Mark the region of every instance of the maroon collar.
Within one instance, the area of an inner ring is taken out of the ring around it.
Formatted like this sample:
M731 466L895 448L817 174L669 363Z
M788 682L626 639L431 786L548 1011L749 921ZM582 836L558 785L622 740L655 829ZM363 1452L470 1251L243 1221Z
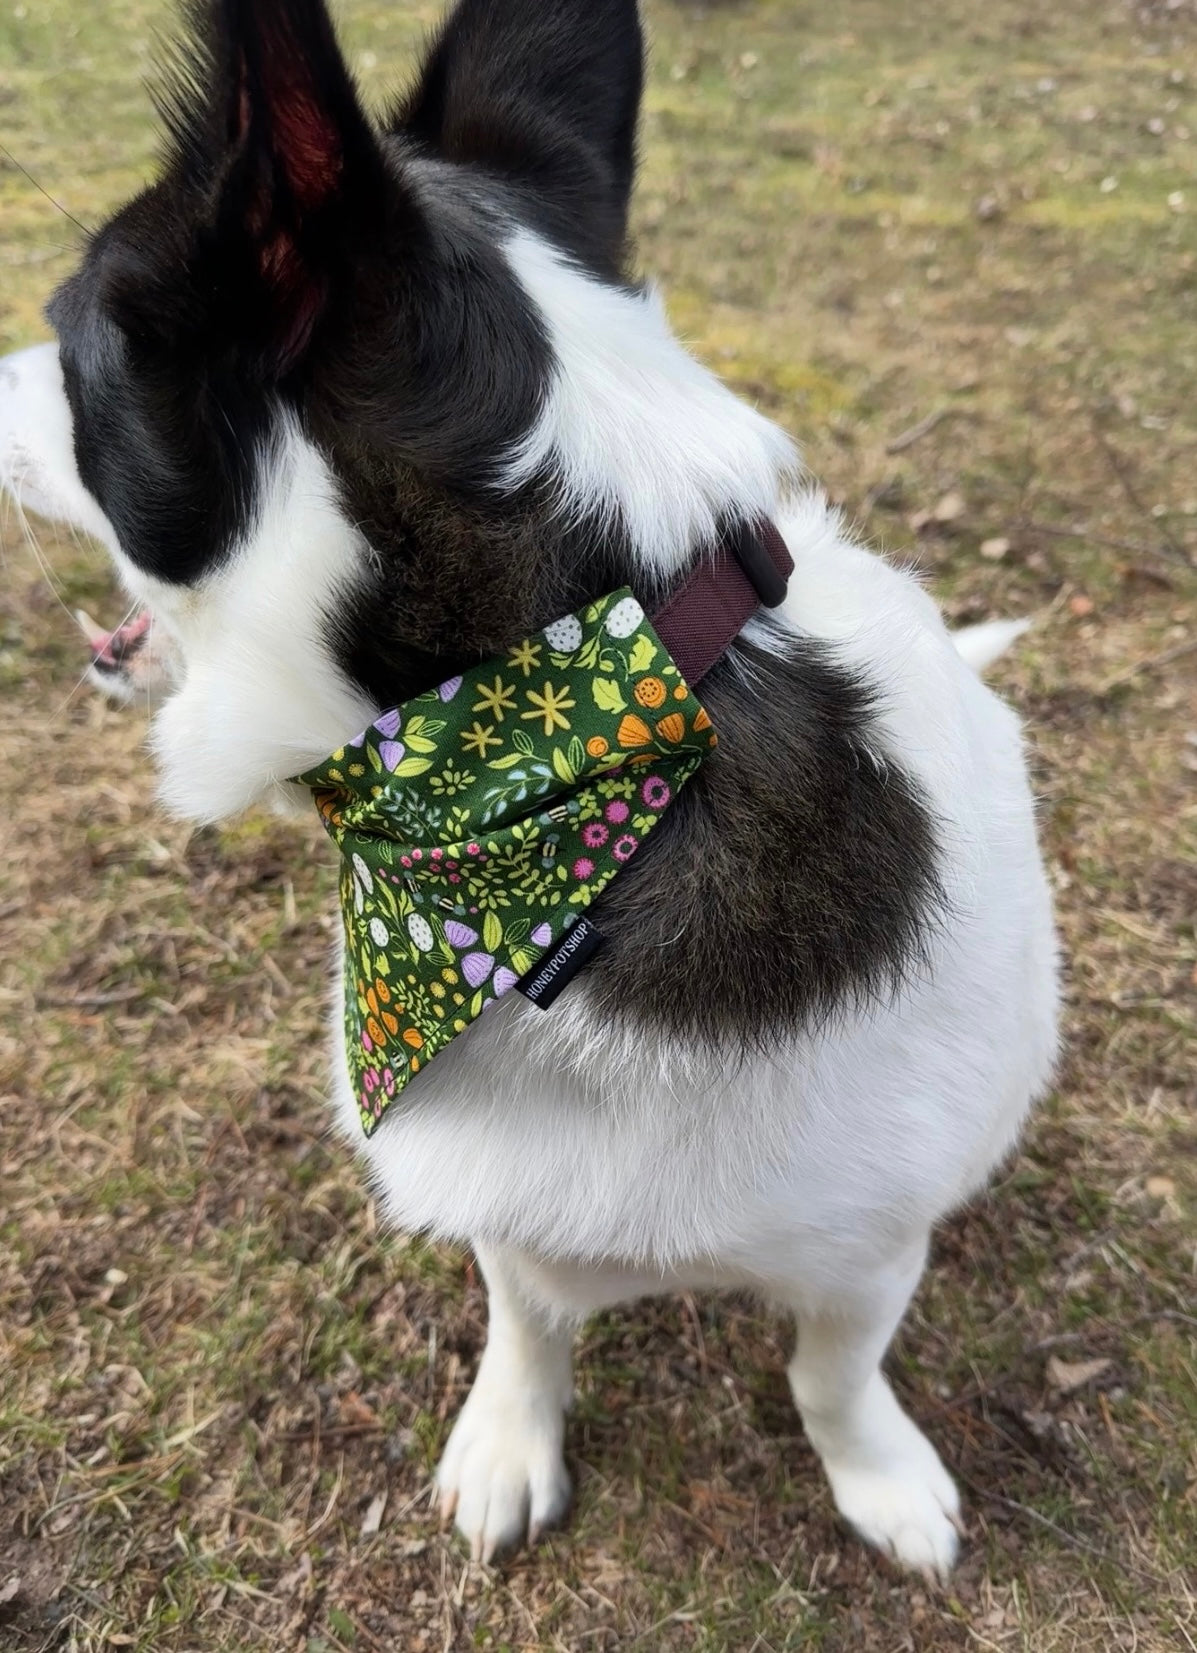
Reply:
M772 608L782 603L795 564L776 525L766 518L726 534L713 555L704 556L665 604L652 618L653 626L687 682L694 685L707 673L761 606Z

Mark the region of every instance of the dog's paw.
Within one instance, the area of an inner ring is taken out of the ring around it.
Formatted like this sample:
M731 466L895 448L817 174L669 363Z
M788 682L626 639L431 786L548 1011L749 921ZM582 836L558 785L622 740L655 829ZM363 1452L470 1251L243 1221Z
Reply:
M823 1460L839 1511L861 1537L902 1566L942 1582L955 1563L961 1526L959 1493L931 1445L911 1426L921 1450L910 1450L914 1442L905 1443L907 1449L898 1462L881 1466Z
M472 1558L489 1563L496 1554L527 1541L534 1544L545 1530L561 1522L570 1502L571 1482L563 1458L564 1414L561 1407L548 1397L534 1397L482 1381L475 1385L452 1431L436 1475L442 1519L454 1518L456 1527L469 1542Z

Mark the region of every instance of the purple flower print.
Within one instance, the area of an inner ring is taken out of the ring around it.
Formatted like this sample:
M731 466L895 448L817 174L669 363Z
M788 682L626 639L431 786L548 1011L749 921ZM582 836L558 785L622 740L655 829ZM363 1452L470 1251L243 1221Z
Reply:
M473 952L465 956L462 961L462 971L470 987L476 990L487 980L494 968L495 962L493 955L480 952Z

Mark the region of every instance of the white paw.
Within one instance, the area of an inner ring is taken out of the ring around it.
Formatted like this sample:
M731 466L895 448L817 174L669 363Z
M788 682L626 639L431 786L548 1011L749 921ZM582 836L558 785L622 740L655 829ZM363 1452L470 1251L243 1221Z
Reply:
M442 1519L454 1517L456 1526L469 1542L473 1559L488 1562L499 1552L538 1539L544 1530L560 1522L569 1505L571 1486L563 1457L564 1413L555 1398L489 1382L481 1373L452 1431L436 1475Z
M943 1581L955 1562L961 1525L959 1492L931 1445L910 1425L914 1440L903 1442L905 1450L897 1461L879 1465L823 1459L838 1509L862 1537L899 1564Z

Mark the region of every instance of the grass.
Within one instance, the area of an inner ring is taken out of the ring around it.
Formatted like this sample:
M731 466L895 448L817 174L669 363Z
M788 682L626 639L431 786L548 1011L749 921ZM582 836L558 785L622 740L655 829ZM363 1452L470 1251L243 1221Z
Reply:
M317 834L262 821L194 834L154 813L139 721L76 689L80 647L64 608L114 609L101 558L43 530L40 557L9 521L0 602L5 802L0 882L0 1177L0 1640L6 1648L233 1653L450 1649L770 1653L793 1649L1193 1649L1197 1644L1197 1110L1197 744L1197 331L1197 85L1193 5L949 0L931 11L875 1L655 4L638 240L682 330L706 360L800 435L812 467L869 537L920 563L954 621L1027 612L1039 623L1001 677L1027 722L1068 956L1068 1046L1057 1089L993 1192L950 1221L892 1362L898 1384L963 1481L972 1531L962 1566L942 1595L894 1575L839 1528L784 1390L787 1328L736 1298L671 1301L601 1318L586 1333L569 1444L579 1492L571 1528L499 1572L476 1570L429 1518L427 1476L481 1347L485 1306L469 1260L386 1230L354 1164L325 1138L321 1016L332 876ZM155 144L140 83L166 12L158 0L29 0L0 14L1 141L65 209L93 224L147 173ZM77 231L13 165L0 164L0 349L44 336L39 306L75 256ZM344 34L370 95L382 97L436 8L350 0Z

